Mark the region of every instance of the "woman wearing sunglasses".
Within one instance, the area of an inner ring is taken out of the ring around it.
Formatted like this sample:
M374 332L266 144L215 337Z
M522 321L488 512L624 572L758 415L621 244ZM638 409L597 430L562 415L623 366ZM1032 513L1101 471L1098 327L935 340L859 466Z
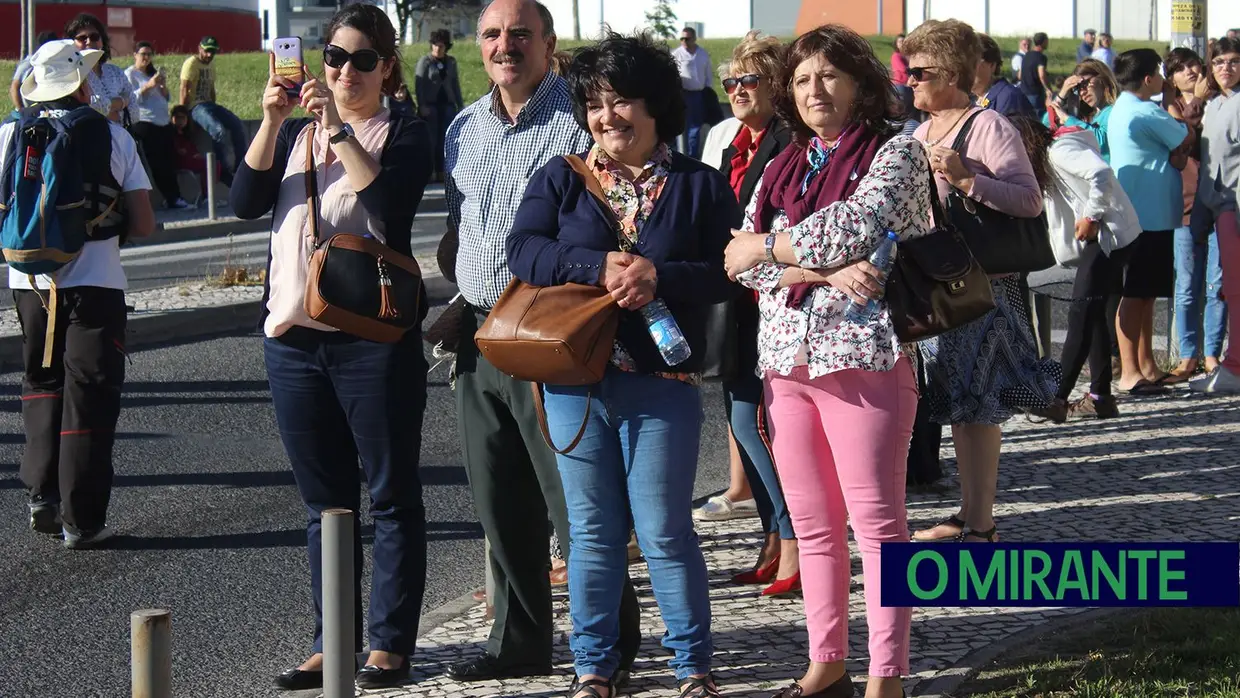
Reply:
M743 477L749 484L766 537L755 568L732 577L735 584L765 584L764 596L783 596L800 592L799 556L795 533L764 432L763 385L756 371L758 364L759 309L756 292L742 292L731 304L731 322L736 331L730 350L734 359L725 363L735 367L724 383L725 408L743 467ZM734 49L728 75L721 81L736 120L711 128L704 151L704 162L718 168L727 178L742 208L748 204L766 166L792 141L792 131L776 117L774 101L786 47L777 39L751 32ZM742 490L741 483L735 483L730 491Z
M87 13L81 13L66 25L65 36L74 40L79 50L90 49L103 51L103 56L88 76L88 83L91 89L91 106L114 122L122 122L127 113L130 91L128 80L123 69L110 62L110 41L104 24L95 16Z
M263 121L239 169L229 197L238 216L253 220L274 209L268 292L264 302L265 360L280 435L308 513L308 543L316 630L310 658L276 678L278 687L294 691L322 686L321 512L331 508L359 509L359 459L365 474L374 526L373 575L369 607L369 656L356 678L359 688L384 688L407 682L425 584L425 515L418 466L428 367L422 353L420 327L394 343L374 343L311 320L303 308L311 241L306 188L307 147L311 147L320 197L318 216L323 239L336 234L369 235L410 257L412 223L430 174L432 140L424 122L382 108L381 97L400 86L401 69L395 30L386 15L373 5L354 4L336 13L327 27L321 80L308 68L301 88L271 71L263 99ZM354 518L355 650L362 651L361 596L362 546ZM313 118L288 119L298 105Z

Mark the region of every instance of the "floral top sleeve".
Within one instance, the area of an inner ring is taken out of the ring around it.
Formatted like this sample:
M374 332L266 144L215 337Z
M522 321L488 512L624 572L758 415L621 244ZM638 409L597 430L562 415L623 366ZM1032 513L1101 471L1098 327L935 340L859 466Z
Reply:
M780 210L770 226L773 232L788 232L800 267L810 269L836 268L867 258L889 229L904 241L929 234L929 166L924 147L912 137L896 136L878 151L867 175L849 199L828 205L794 226ZM798 363L808 363L811 378L845 369L891 370L901 351L885 302L871 323L861 326L843 319L850 301L844 293L826 285L817 286L800 309L786 307L787 290L778 287L787 265L762 263L737 277L741 283L760 292L759 370L772 370L785 375ZM756 193L746 210L743 230L753 231Z

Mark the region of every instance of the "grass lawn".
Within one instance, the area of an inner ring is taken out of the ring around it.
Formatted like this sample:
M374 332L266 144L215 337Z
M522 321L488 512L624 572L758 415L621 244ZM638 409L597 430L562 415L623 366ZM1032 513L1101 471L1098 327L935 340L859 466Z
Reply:
M230 53L217 56L217 91L220 102L243 119L261 118L260 97L268 72L268 60L265 53ZM486 90L488 83L479 52L471 41L461 41L455 45L452 54L458 59L464 97L467 103L481 96ZM1071 39L1053 39L1050 45L1049 58L1051 74L1062 76L1070 72L1075 64L1075 52L1078 41ZM182 54L157 56L156 65L163 66L168 76L168 87L174 98L178 95L180 67L185 58ZM729 57L736 39L715 39L701 42L716 64ZM411 83L417 59L427 51L427 45L404 46L405 75ZM8 95L7 86L15 68L15 61L0 60L0 75L7 76L4 93L0 98L0 107L6 114L12 107ZM890 37L875 37L870 40L882 61L887 62L893 49ZM1116 41L1115 48L1118 52L1147 45L1164 51L1166 46L1161 43ZM1016 51L1019 39L997 39L1007 56ZM560 48L570 49L588 42L561 41ZM133 60L128 56L118 58L117 63L123 67L130 65ZM715 86L720 98L724 98L721 88Z
M1240 609L1161 609L1139 612L1120 612L1101 621L1044 637L982 669L978 676L962 685L953 695L980 698L1240 698Z

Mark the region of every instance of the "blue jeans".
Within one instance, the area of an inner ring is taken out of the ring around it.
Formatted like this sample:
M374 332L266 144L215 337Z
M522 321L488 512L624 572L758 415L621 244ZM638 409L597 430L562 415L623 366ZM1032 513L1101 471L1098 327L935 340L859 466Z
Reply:
M369 342L346 334L295 328L279 338L266 338L264 345L265 361L280 435L307 511L307 540L316 623L313 652L322 652L321 513L330 508L345 508L354 511L354 564L355 650L362 650L362 549L358 518L360 503L359 459L366 479L374 528L372 583L369 608L369 649L413 655L426 578L426 521L418 466L425 407L427 365L420 348L420 332L410 332L400 343L388 344Z
M545 386L545 401L550 434L557 447L571 442L588 411L588 424L580 444L567 455L557 456L569 517L571 551L568 558L570 609L573 625L571 641L577 675L612 676L618 665L619 610L627 565L626 550L631 520L647 562L654 593L666 627L662 645L673 654L670 664L678 680L711 671L711 615L705 563L691 517L703 415L700 389L679 381L609 368L603 380L593 386Z
M686 155L695 158L700 157L702 145L700 135L706 116L706 94L705 90L695 91L683 91L685 105Z
M725 406L733 433L738 445L742 462L765 533L778 533L781 540L792 540L796 538L781 486L767 442L760 427L764 416L762 379L750 373L724 383Z
M1212 232L1206 242L1195 242L1189 228L1185 226L1174 230L1175 258L1175 323L1177 329L1180 359L1221 358L1227 325L1227 304L1220 296L1222 289L1222 272L1219 256L1217 233ZM1204 329L1204 346L1201 338Z
M191 115L192 120L206 131L212 140L215 154L222 170L221 179L226 186L231 186L234 174L248 147L247 131L239 118L229 110L215 103L199 103L192 108ZM231 146L232 160L227 156Z

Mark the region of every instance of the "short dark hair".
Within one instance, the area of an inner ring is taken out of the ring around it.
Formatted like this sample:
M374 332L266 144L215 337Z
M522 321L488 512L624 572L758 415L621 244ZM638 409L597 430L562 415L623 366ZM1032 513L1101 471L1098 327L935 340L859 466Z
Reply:
M36 49L47 43L59 40L59 35L56 31L41 31L36 37Z
M1097 35L1097 31L1091 28L1090 28L1084 30L1083 34L1086 35L1092 34Z
M1128 91L1136 91L1140 89L1146 79L1157 74L1162 63L1162 58L1154 49L1146 48L1140 48L1123 52L1117 57L1114 71L1117 82L1122 89Z
M686 26L682 29L682 33L687 32L691 34L695 38L697 37L697 33L695 28L691 26Z
M1002 58L1002 54L999 46L995 40L986 34L978 32L977 37L982 49L981 58L982 62L1001 68L1003 63Z
M154 52L154 47L152 43L144 40L145 41L140 41L135 44L134 52L136 53L141 50L145 48L150 49Z
M1033 35L1032 40L1034 46L1045 47L1048 43L1049 38L1047 34L1043 32L1038 32Z
M184 104L177 104L172 107L170 111L170 118L174 118L179 115L182 115L189 119L191 124L193 124L190 111Z
M813 56L821 55L837 69L849 75L858 85L851 115L853 120L875 133L886 133L893 129L892 123L903 118L903 110L898 102L887 70L878 59L868 41L848 27L841 24L827 24L802 34L788 47L782 77L773 98L777 113L799 139L808 140L815 135L802 119L793 96L793 79L798 66Z
M106 62L111 58L110 41L106 27L102 21L92 14L83 12L74 17L66 26L64 32L68 39L73 40L81 29L91 29L96 31L100 34L103 48L103 57L100 62Z
M394 93L403 80L403 69L401 55L397 47L397 35L390 19L384 11L373 5L358 3L345 7L336 13L330 20L325 33L325 43L330 43L336 31L343 27L349 27L366 36L372 47L383 60L394 60L393 70L383 85L383 92L390 95Z
M685 105L678 68L666 46L656 41L646 32L629 37L610 31L602 40L595 44L579 48L575 51L566 75L573 97L574 118L581 127L588 132L587 103L591 98L608 89L625 98L643 100L648 113L655 121L659 142L671 144L685 129Z
M1203 69L1204 74L1212 91L1216 93L1222 89L1215 76L1211 64L1214 58L1229 53L1240 53L1240 40L1235 39L1221 38L1216 41L1209 53L1209 57Z
M441 44L448 48L452 48L451 33L448 29L438 29L431 32L429 42L431 44Z
M1185 47L1176 47L1167 52L1163 59L1165 76L1169 78L1181 71L1194 65L1202 69L1204 78L1205 62L1192 50Z

